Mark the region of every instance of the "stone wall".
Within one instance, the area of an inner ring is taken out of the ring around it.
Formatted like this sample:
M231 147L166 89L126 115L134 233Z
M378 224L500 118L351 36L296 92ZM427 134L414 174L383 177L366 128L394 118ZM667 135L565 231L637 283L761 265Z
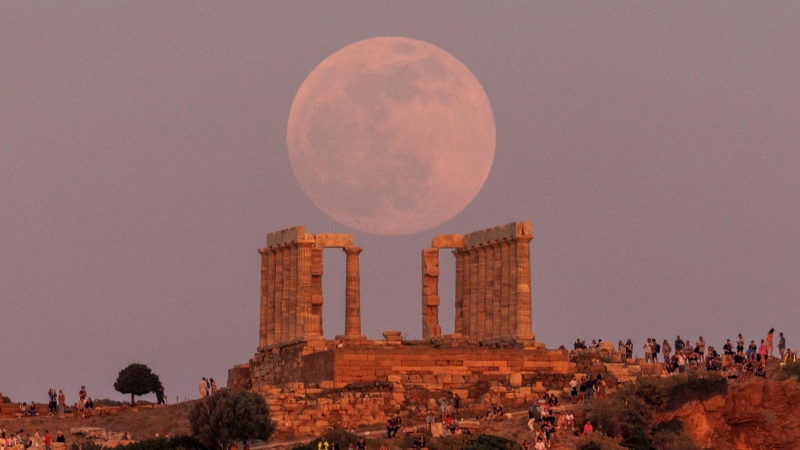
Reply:
M327 350L309 351L306 345L296 344L258 353L250 363L252 386L263 384L279 385L291 382L313 383L317 384L330 380L337 389L352 383L387 381L392 374L404 377L404 382L422 386L431 390L459 388L474 383L487 376L506 376L515 373L525 376L548 374L570 374L575 372L575 365L569 362L569 353L565 350L549 350L541 348L493 348L473 345L435 348L431 343L409 343L399 346L387 341L354 341L341 346L332 343ZM242 383L229 379L229 387L234 388Z

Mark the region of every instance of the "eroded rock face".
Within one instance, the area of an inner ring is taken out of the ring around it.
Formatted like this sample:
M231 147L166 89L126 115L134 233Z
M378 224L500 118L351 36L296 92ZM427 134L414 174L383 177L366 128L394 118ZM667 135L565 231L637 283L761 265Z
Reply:
M693 401L686 404L678 410L661 415L660 420L667 420L677 417L683 421L688 432L699 446L707 448L747 450L752 449L793 449L800 448L800 383L793 379L778 382L756 378L743 383L729 385L728 396L717 396L702 402Z

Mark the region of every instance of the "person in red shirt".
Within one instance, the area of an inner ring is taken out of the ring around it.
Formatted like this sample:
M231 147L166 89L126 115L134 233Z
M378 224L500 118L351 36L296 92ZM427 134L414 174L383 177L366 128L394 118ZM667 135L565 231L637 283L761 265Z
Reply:
M588 434L592 432L593 432L593 427L589 421L587 421L584 426L584 434Z
M45 437L44 441L45 447L46 450L51 450L51 446L52 440L51 442L51 437L48 430L45 430Z

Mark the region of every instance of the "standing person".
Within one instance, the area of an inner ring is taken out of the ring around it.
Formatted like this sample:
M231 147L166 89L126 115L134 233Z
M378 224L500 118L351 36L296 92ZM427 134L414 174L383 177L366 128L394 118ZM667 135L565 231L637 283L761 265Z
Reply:
M57 395L55 389L51 388L48 392L49 399L48 408L48 415L55 415L57 410Z
M674 349L676 353L677 353L682 351L684 347L684 342L681 338L678 334L674 343Z
M633 353L633 345L631 339L628 339L626 343L626 359L632 359Z
M85 402L85 401L87 397L87 393L85 387L86 386L81 386L81 388L79 392L79 401L83 402L81 403Z
M51 450L52 440L51 442L51 437L49 433L49 430L45 430L45 438L44 442L45 446L45 450Z
M649 337L646 342L643 347L644 347L644 351L645 363L653 362L652 361L652 347L651 340Z
M764 339L761 339L759 349L759 358L763 365L764 364L765 364L767 356L768 356L768 350Z
M672 349L670 345L666 339L664 339L662 347L662 351L664 356L664 362L667 363L670 361L670 357Z
M58 414L64 414L65 410L65 395L62 390L59 390L58 397Z
M771 328L768 333L766 339L767 355L768 357L772 357L774 348L773 342L774 338L774 328Z
M456 393L455 395L454 393L453 404L453 412L454 418L459 419L459 421L461 416L460 413L461 403L461 399L458 393Z
M701 336L700 335L698 344L700 356L700 362L704 362L705 358L706 344L703 337Z
M654 363L658 363L658 355L661 351L661 347L660 345L654 337L652 340L652 359Z
M165 394L163 386L162 386L156 391L157 401L157 405L161 406L165 405Z
M198 386L201 400L203 398L204 398L208 396L208 384L207 380L204 376Z
M447 413L448 407L448 403L445 397L441 397L439 401L440 406L440 410L442 414L442 421L444 421Z
M738 336L736 343L736 352L744 352L744 349L745 341L741 333L739 333Z
M216 383L213 378L211 378L209 379L210 387L210 393L213 394L218 390Z
M619 340L618 343L618 351L621 357L624 358L626 348L625 345L622 340Z
M781 361L783 361L786 351L786 343L785 338L782 332L780 332L779 335L779 342L778 347L781 359Z

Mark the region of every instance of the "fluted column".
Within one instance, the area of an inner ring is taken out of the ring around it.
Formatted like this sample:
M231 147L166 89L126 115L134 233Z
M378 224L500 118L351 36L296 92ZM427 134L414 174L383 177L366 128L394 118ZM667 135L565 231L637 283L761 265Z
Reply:
M516 315L517 329L516 333L519 335L528 335L532 334L532 321L531 290L530 285L531 281L530 268L530 248L529 244L532 238L531 236L520 236L516 238L517 245L516 251L517 283L516 287L517 297L517 304Z
M283 292L283 263L284 257L283 249L279 246L271 248L274 253L275 265L275 278L273 294L276 308L275 325L276 329L275 334L275 339L276 343L286 341L286 331L283 320L285 313L285 308Z
M509 259L507 263L509 267L509 323L510 327L509 331L512 336L518 334L517 321L517 263L516 248L517 250L516 240L511 240L509 243Z
M273 247L266 248L267 260L267 284L266 288L267 304L267 322L268 344L271 345L279 341L279 337L278 332L279 328L275 322L279 316L275 293L276 259L276 253Z
M291 242L288 247L289 251L289 264L288 279L289 285L288 289L289 299L289 330L290 338L294 339L300 336L300 331L298 325L299 320L298 299L298 251L296 242Z
M485 307L484 326L484 338L486 339L494 337L493 329L494 313L494 287L492 274L493 274L494 257L493 248L490 243L487 243L483 246L485 254L484 275L484 283L485 299L484 303Z
M311 248L311 325L307 333L312 336L323 336L322 319L322 311L323 299L322 286L323 264L323 250L320 248Z
M477 272L477 298L478 312L477 317L478 325L477 330L478 336L478 340L483 340L487 337L486 333L486 262L487 256L485 247L482 245L476 248L478 265Z
M360 305L360 279L359 254L363 249L359 247L350 247L344 249L346 255L346 313L345 336L354 337L361 336Z
M463 296L465 275L464 274L464 253L460 250L455 250L451 252L455 257L456 276L455 285L455 320L454 333L460 334L464 333L464 300Z
M314 326L311 325L312 320L311 279L312 275L311 270L311 248L313 241L310 242L302 241L297 243L298 263L297 272L298 270L298 292L297 296L298 308L298 336L307 337Z
M470 340L477 341L478 339L478 257L477 249L471 248L469 251L469 257L470 261L469 268L469 284L470 290L469 294L470 324L470 332L469 336Z
M435 248L422 249L422 327L423 339L439 336L441 328L439 325L438 310L440 301L438 294L438 283L439 267L438 256L439 250Z
M259 341L259 347L263 347L267 345L269 340L268 325L267 284L267 273L268 261L266 249L260 249L258 250L261 257L261 267L260 290Z
M291 335L290 320L292 312L291 310L289 289L290 259L290 253L288 245L281 245L279 249L281 256L281 313L281 329L282 341L288 341L294 337Z
M501 250L498 240L491 243L492 248L493 264L492 263L493 295L493 301L492 308L493 312L492 333L495 338L503 335L501 331L502 317L502 303L501 290L502 284L501 273L502 269Z
M500 335L505 336L510 335L510 322L512 319L509 314L510 293L509 278L509 244L508 240L504 239L500 241L500 256L501 260L500 285L500 306L501 310L500 331Z

